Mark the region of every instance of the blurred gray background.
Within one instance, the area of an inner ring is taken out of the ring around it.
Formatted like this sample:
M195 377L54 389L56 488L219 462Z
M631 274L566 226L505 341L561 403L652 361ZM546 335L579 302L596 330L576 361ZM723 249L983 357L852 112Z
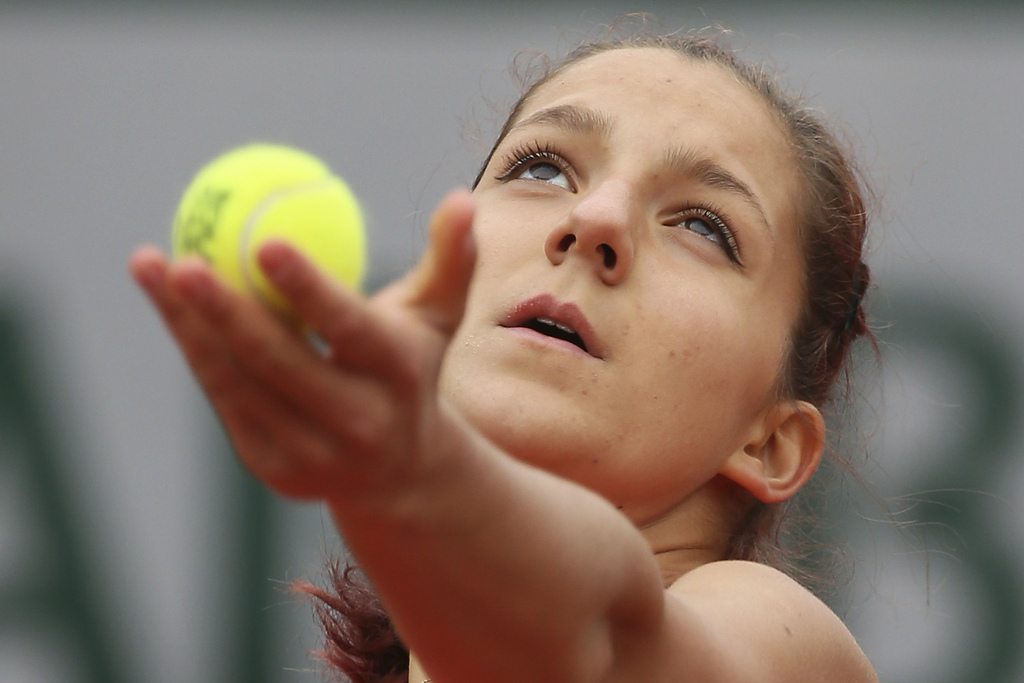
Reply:
M321 508L270 499L240 471L178 353L126 272L126 257L141 242L168 244L170 222L181 192L197 168L223 150L258 139L308 148L328 161L360 195L370 223L372 289L403 271L421 251L426 216L447 189L470 181L519 86L508 68L522 50L561 54L626 11L649 10L670 30L723 24L748 59L766 58L849 134L880 197L870 260L878 286L871 299L881 338L881 363L868 353L855 392L857 411L842 444L863 466L870 488L896 512L891 520L863 493L835 494L822 514L848 542L852 583L837 585L835 603L887 682L1021 681L1024 610L1024 265L1024 124L1024 10L1014 3L870 3L855 6L652 3L365 3L60 3L0 4L0 683L135 681L315 681L317 634L308 606L286 593L291 579L318 576L323 559L342 546Z

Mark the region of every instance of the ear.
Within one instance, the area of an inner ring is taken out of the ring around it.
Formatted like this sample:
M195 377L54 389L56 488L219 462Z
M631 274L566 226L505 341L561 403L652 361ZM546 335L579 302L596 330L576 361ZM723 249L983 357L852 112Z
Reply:
M763 420L755 426L747 442L727 459L719 473L738 484L764 503L776 503L789 499L807 482L819 464L824 446L825 434L824 420L816 407L804 401L785 401L773 405L767 412Z

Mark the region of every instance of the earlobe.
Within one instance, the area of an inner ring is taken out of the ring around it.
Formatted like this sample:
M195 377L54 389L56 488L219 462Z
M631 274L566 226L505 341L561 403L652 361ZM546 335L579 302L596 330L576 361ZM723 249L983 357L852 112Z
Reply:
M825 432L824 421L817 407L803 401L786 401L774 405L746 443L726 460L719 473L738 484L764 503L777 503L788 499L803 487L817 468L824 448Z

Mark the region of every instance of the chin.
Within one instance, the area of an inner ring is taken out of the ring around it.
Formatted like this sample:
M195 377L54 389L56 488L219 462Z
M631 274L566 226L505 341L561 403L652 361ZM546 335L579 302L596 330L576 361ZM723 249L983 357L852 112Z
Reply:
M445 381L442 375L441 394L484 436L515 458L569 478L578 479L579 463L599 460L601 448L607 449L609 441L589 423L593 418L574 397L551 388L514 380L487 382Z

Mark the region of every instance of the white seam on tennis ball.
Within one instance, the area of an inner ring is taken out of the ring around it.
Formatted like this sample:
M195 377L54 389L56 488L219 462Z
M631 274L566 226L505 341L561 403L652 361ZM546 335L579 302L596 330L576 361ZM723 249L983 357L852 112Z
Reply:
M334 178L329 176L324 179L275 190L269 194L254 208L244 226L239 241L239 250L238 255L242 277L246 290L260 298L264 303L269 304L267 298L255 285L254 279L249 269L249 261L247 257L248 246L253 233L262 218L276 203L296 194L327 187L336 182Z

